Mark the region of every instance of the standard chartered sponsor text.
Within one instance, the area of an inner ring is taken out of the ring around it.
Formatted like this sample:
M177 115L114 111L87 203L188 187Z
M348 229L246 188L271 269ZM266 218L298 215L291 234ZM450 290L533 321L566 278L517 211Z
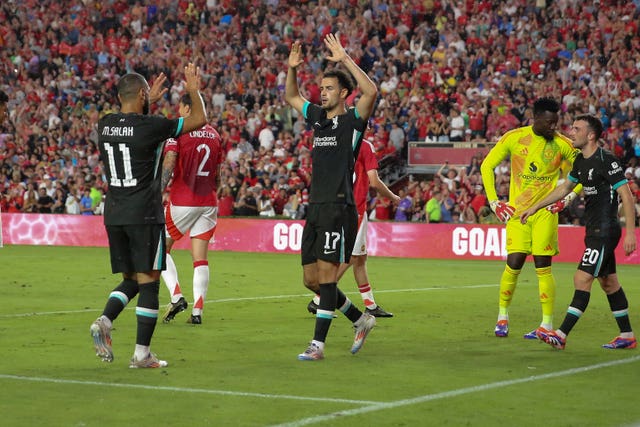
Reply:
M326 136L322 137L318 137L314 138L314 142L313 145L314 147L333 146L337 146L337 141L335 136Z

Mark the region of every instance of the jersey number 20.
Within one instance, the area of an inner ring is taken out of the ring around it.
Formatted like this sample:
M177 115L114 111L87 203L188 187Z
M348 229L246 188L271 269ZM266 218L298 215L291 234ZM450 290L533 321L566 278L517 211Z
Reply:
M600 252L598 250L590 248L586 248L582 259L583 264L595 265L598 260L600 256Z

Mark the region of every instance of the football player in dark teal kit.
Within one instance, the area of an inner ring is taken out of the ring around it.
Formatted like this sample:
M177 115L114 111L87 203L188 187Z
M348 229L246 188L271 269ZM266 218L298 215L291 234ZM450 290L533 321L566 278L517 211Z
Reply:
M139 293L136 309L137 333L135 350L129 366L133 368L155 368L167 366L167 361L159 360L150 351L150 343L157 321L159 305L159 279L161 271L165 268L165 234L161 187L161 160L163 144L166 139L200 128L206 121L204 106L199 91L201 81L199 69L190 63L185 68L186 89L193 100L192 114L186 118L169 119L162 116L149 115L149 104L158 100L167 90L162 87L166 77L162 74L156 78L151 89L143 76L133 73L124 75L117 84L118 95L121 105L121 112L105 115L98 123L100 155L105 167L108 185L105 203L104 220L109 242L112 273L122 273L123 280L110 294L102 315L91 325L90 331L93 338L96 355L104 361L111 362L114 358L111 343L112 323L129 302Z

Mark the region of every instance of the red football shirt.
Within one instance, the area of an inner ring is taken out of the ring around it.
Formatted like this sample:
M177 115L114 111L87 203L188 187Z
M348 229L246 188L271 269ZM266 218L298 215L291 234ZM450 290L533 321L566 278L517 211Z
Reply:
M170 194L171 204L178 206L217 206L217 191L216 180L219 166L223 160L220 134L210 125L206 125L199 129L182 135L176 139L168 139L165 144L165 153L172 151L178 154L177 162L173 174L173 179Z
M361 215L366 212L367 202L367 197L370 184L367 172L378 168L378 162L375 153L375 147L366 139L362 141L362 142L354 168L355 180L353 186L354 199L356 204L357 211Z

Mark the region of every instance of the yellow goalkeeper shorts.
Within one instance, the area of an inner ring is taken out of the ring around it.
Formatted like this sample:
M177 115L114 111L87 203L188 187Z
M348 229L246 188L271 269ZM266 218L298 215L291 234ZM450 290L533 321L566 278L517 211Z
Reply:
M507 222L506 229L506 234L507 238L506 247L507 253L523 253L537 255L544 255L553 256L559 254L558 245L558 215L550 212L543 208L527 219L527 224L520 224L520 217L512 218Z

